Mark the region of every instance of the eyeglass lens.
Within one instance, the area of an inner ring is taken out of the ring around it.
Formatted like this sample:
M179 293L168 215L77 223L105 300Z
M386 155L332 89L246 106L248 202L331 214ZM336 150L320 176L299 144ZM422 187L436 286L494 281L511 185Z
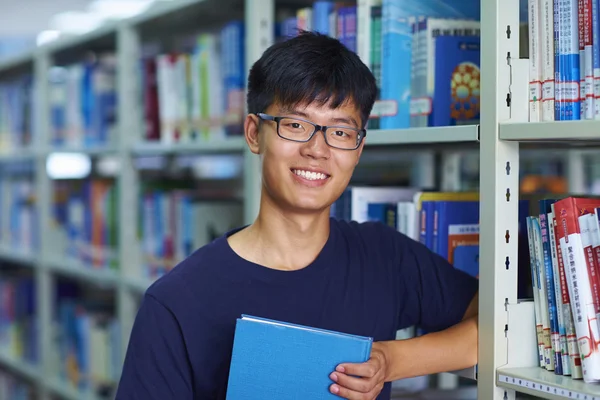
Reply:
M307 141L315 129L315 126L305 121L289 118L284 118L280 120L279 127L279 134L286 139L297 141ZM356 147L359 135L359 131L348 127L329 127L326 132L326 140L329 145L340 148L351 149Z

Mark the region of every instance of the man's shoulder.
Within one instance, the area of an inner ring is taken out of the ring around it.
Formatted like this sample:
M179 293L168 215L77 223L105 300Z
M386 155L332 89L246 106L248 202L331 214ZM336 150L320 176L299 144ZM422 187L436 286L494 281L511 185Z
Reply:
M168 307L182 303L190 305L189 301L202 295L206 296L210 292L203 290L204 286L211 285L226 266L227 262L227 255L224 251L227 239L223 236L199 248L179 263L171 270L152 283L146 291L146 295L151 296L164 305Z

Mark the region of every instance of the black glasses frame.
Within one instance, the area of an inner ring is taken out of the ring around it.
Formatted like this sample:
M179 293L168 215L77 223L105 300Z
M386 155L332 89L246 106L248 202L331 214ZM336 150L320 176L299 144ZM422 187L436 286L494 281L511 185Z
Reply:
M324 137L326 144L333 148L352 151L358 149L362 141L367 134L366 129L361 129L345 126L329 126L319 125L307 120L301 118L284 116L274 116L263 113L255 113L262 120L274 121L277 125L276 131L279 137L286 140L303 143L309 142L313 137L317 131L321 131ZM284 119L292 119L308 123L314 127L313 131L306 140L296 140L285 137L280 134L280 121ZM330 128L336 128L351 129L358 132L357 142L355 148L343 148L330 144L327 140L326 130Z

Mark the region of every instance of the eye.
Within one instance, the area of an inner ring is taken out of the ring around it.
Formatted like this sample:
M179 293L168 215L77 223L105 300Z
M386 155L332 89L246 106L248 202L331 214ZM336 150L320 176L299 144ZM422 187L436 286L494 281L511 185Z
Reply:
M297 129L302 129L303 127L300 123L296 122L292 122L286 121L284 124L284 125L286 128Z
M334 136L335 135L339 137L347 136L347 133L341 130L337 130L334 132Z

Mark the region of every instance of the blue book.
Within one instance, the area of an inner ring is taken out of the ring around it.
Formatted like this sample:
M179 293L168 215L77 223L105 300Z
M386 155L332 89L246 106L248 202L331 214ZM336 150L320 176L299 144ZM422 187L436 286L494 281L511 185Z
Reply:
M400 0L382 0L382 78L381 91L382 115L380 119L380 129L401 129L410 127L410 99L412 55L413 24L419 16L438 18L457 18L473 20L480 20L480 0L422 0L418 1Z
M432 111L428 122L429 126L449 126L479 123L480 114L480 38L476 36L440 36L436 39L435 52L435 80Z
M227 394L227 400L300 399L308 399L315 400L340 398L328 392L330 385L335 383L328 377L340 363L361 363L369 360L373 338L366 337L310 327L246 315L237 319Z
M334 3L330 1L324 1L320 0L313 3L313 30L322 34L327 35L329 34L329 14L334 11Z

